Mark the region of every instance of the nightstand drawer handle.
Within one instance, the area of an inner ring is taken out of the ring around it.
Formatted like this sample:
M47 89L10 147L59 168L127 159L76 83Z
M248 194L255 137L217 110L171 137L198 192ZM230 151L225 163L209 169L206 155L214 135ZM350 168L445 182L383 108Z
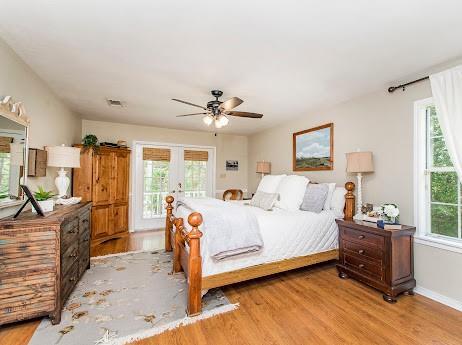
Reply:
M364 235L360 235L359 234L358 239L363 239L366 237Z
M359 255L360 254L364 254L365 251L363 249L359 249L361 250L358 250Z
M362 269L363 268L366 266L363 264L359 264L358 267Z

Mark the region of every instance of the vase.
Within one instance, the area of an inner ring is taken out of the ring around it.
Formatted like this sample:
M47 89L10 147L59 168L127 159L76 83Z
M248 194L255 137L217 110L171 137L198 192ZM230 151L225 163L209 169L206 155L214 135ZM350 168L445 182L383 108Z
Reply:
M45 212L50 212L54 210L54 200L52 199L47 199L49 200L37 201L37 202L44 213ZM32 207L32 211L33 213L37 213L35 209L35 208Z

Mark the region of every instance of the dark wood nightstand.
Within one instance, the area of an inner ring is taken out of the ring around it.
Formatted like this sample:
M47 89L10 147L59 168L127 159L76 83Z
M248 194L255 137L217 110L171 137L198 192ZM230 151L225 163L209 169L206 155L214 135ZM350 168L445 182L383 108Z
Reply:
M383 292L383 299L390 303L396 302L396 298L399 294L403 293L412 295L416 282L413 275L413 236L415 232L415 227L405 226L399 230L383 230L373 223L362 221L354 221L336 220L339 227L339 263L337 267L339 277L345 279L349 277L356 279Z

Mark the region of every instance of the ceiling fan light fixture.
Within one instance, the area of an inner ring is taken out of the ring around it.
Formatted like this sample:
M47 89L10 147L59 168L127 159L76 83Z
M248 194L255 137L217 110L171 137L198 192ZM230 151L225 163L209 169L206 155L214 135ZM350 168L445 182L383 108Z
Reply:
M208 126L210 126L212 123L213 122L213 118L209 115L203 117L203 122Z
M216 121L220 126L220 128L225 126L229 123L229 119L224 115L220 115L217 119Z

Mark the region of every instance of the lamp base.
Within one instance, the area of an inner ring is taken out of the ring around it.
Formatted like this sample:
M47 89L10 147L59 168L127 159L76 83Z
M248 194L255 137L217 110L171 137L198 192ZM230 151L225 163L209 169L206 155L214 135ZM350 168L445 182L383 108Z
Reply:
M70 180L68 176L67 178L67 172L63 169L65 168L61 168L58 172L58 177L56 177L55 182L56 187L58 190L58 198L60 198L66 196L67 191L70 184Z

